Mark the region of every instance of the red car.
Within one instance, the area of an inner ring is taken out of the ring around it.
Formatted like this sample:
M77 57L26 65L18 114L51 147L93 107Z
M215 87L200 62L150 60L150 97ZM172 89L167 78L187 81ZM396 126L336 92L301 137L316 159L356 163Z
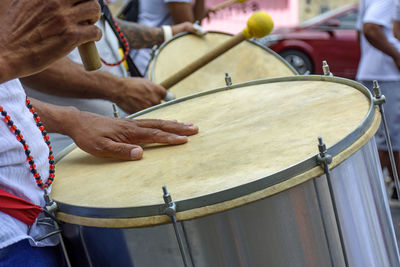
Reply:
M354 4L328 12L322 14L294 28L284 28L278 29L270 35L258 41L267 46L276 52L289 62L300 74L304 74L308 73L315 74L323 74L322 69L322 61L326 59L332 73L336 76L354 79L356 75L360 54L360 47L357 39L356 20L357 22L358 5Z

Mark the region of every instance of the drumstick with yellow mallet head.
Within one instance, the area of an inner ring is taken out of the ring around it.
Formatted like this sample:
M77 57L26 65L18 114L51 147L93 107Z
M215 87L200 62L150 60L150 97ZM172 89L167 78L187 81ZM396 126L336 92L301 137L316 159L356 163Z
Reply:
M273 21L271 17L265 12L260 11L255 13L248 19L247 23L247 27L241 32L235 35L231 38L208 52L195 61L186 66L159 84L168 89L194 72L210 62L219 56L240 43L245 40L253 37L258 39L267 35L272 31L273 27Z
M218 10L226 7L235 3L243 3L247 1L248 0L230 0L223 2L211 8L210 7L210 12L214 12Z

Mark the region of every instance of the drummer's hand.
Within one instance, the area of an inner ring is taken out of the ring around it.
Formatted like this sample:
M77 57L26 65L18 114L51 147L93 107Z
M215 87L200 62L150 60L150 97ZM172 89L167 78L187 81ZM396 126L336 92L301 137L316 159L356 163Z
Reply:
M121 81L120 86L116 87L112 97L111 101L116 103L119 107L129 114L131 114L154 105L160 104L161 100L165 98L166 94L166 89L159 85L154 83L147 79L143 78L124 78L119 81Z
M179 24L173 25L171 25L173 35L175 35L182 32L188 32L198 34L198 30L196 28L193 23L189 22L184 22Z
M142 120L134 120L121 118L117 119L86 112L77 112L78 116L75 120L74 127L70 128L68 134L81 149L95 156L102 157L111 157L126 160L138 160L142 158L143 150L138 144L143 143L162 143L174 145L183 144L188 141L188 136L198 133L198 127L190 123L181 123L174 121L146 119Z
M95 41L101 39L101 33L100 29L93 25L100 17L100 6L96 0L78 1L80 0L71 0L67 1L63 0L42 1L38 0L15 0L8 4L2 2L1 11L8 6L7 12L0 18L0 83L13 78L26 76L42 70L56 60L67 54L78 45L91 41ZM84 25L83 22L90 23Z

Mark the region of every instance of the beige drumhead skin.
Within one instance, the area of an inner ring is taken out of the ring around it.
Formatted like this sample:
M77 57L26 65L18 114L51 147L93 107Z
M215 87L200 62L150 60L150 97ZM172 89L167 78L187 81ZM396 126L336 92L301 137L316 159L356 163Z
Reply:
M176 146L152 146L145 148L143 159L139 161L124 161L96 158L76 148L56 164L56 178L52 190L52 196L56 201L75 206L99 208L144 207L163 203L162 186L166 185L174 201L179 201L204 196L242 185L271 175L318 154L317 137L322 136L328 148L343 139L360 125L369 111L370 101L364 94L350 86L341 83L322 81L286 81L247 86L195 97L188 100L161 107L139 117L144 118L172 119L194 122L200 129L198 134L190 137L187 144ZM167 222L168 216L152 216L148 218L106 219L87 218L60 213L59 217L66 222L95 226L118 227L128 227L148 225ZM186 213L182 218L188 219L224 210L226 206L215 209L209 206L197 210L192 214ZM268 194L273 194L291 187L296 183L281 184ZM244 199L232 206L238 206L254 200ZM364 143L370 139L377 126L373 130ZM311 176L301 181L309 179L316 176Z
M287 76L297 75L292 68L275 54L268 50L248 41L244 41L217 58L169 89L176 97L180 97L210 89L226 86L225 79L225 73L229 73L233 83L245 82L263 78ZM184 35L172 40L162 48L149 69L149 78L156 83L160 83L177 72L182 68L223 42L232 37L224 33L210 32L201 37L191 34Z

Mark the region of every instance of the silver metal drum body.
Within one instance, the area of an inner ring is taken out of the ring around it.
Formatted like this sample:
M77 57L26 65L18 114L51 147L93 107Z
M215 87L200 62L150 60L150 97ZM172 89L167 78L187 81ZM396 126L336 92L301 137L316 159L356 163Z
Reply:
M227 266L231 267L238 266L368 266L385 267L400 266L399 254L392 224L376 147L374 139L371 140L349 158L331 171L331 178L339 219L343 240L340 240L339 229L335 219L330 193L325 175L266 198L234 209L192 220L179 222L179 228L184 236L186 253L189 257L189 266ZM171 266L175 267L183 265L172 224L141 228L121 229L97 228L66 224L64 228L66 237L71 248L70 252L76 266Z

